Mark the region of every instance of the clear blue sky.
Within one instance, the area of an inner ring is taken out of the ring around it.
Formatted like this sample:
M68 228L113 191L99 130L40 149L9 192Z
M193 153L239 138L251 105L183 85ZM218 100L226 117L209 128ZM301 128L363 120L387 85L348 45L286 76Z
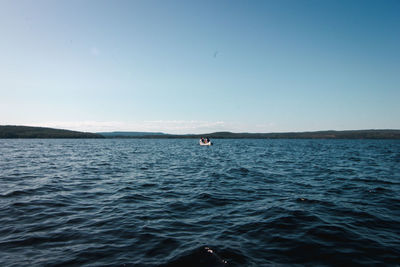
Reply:
M124 130L137 131L161 131L171 133L202 133L225 130L240 132L267 132L385 128L400 129L400 1L303 0L263 1L78 1L42 1L0 0L0 125L38 125L86 131Z

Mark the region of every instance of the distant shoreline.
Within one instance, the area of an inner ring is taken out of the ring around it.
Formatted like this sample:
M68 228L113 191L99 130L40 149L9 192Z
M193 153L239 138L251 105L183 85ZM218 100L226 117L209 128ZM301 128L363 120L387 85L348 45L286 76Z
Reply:
M78 139L87 138L104 138L104 136L93 133L73 131L61 129L58 129L43 127L19 126L7 125L5 126L0 126L0 139L24 139L33 138L37 139L42 138L50 139L59 138L63 139L68 138Z
M109 136L106 138L123 139L198 139L202 137L208 137L214 139L383 139L400 139L400 130L358 130L356 131L328 131L306 132L271 133L235 133L227 132L203 134L171 135L173 134L154 135L132 136Z
M365 130L329 131L297 132L273 133L243 133L221 132L217 132L205 134L185 134L181 135L173 134L168 134L157 132L109 132L95 133L72 131L68 130L43 127L19 126L8 126L0 126L0 139L13 139L42 138L47 139L68 138L79 139L83 138L112 139L195 139L202 137L207 137L215 139L400 139L400 130L384 129Z

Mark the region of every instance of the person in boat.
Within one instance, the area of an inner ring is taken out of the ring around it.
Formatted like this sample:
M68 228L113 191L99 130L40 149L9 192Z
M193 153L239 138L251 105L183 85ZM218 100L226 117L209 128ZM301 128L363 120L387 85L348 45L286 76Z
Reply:
M201 141L203 144L207 144L209 142L209 138L207 138L201 137Z

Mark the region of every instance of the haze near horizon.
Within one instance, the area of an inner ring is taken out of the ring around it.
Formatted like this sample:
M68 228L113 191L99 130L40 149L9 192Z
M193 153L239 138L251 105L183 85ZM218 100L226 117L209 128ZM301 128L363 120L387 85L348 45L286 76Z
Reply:
M182 134L224 131L239 132L274 132L367 129L400 129L399 113L400 85L400 1L201 1L15 1L1 0L0 8L0 125L24 125L50 127L93 132L116 131L146 131Z

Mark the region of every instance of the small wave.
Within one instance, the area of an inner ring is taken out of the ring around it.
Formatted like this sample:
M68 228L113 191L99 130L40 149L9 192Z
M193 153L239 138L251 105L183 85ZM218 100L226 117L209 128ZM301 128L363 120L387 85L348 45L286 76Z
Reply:
M396 185L400 185L400 182L395 181L391 181L379 179L373 178L367 179L369 178L354 178L350 181L357 182L362 184L366 183L371 184L379 184Z
M139 185L143 188L149 188L158 186L158 184L154 183L146 183Z
M31 188L33 187L23 189L11 190L5 193L0 195L0 197L7 198L17 197L24 196L22 197L29 196L36 196L42 194L51 192L58 191L61 189L65 189L63 187L48 185L45 185L37 187Z
M136 203L142 201L151 201L152 199L152 197L137 193L132 193L134 194L130 194L122 197L118 200L124 203Z
M35 190L33 189L27 189L25 190L13 190L0 195L0 197L6 198L13 197L24 196L28 196L34 194Z
M249 169L242 167L238 167L240 168L232 168L228 169L226 173L227 173L231 175L235 175L233 176L239 175L239 177L243 177L247 176L250 172L250 170Z
M297 198L296 201L301 203L308 204L312 204L321 205L327 207L335 207L335 204L331 202L322 200L313 199L309 199L304 197L299 197L301 198Z
M198 195L194 198L198 200L197 204L200 205L205 204L212 207L229 205L230 204L234 202L234 200L229 198L217 197L216 195L212 195L207 193L202 193Z
M74 239L79 238L79 233L72 231L67 231L59 233L48 233L40 235L34 234L14 239L8 239L0 242L0 247L6 248L15 247L32 246L39 245L49 247L55 243L64 243L70 240Z

